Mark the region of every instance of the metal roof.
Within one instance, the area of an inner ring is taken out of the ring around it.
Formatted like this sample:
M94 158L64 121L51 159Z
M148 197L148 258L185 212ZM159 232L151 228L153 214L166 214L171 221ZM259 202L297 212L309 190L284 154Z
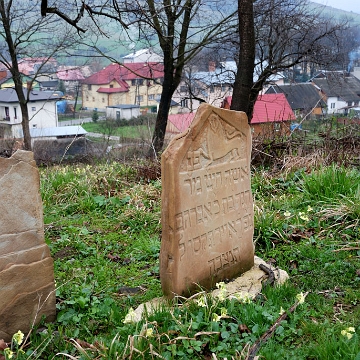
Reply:
M61 95L53 92L54 91L48 91L30 90L29 99L31 102L38 101L47 101L51 100L55 101L61 99ZM16 92L14 88L8 88L4 89L0 89L0 102L12 103L16 103L19 101ZM23 87L25 96L26 98L28 89L24 88Z
M30 135L32 138L45 137L50 137L71 136L81 136L87 134L87 131L84 129L79 125L75 126L62 126L58 127L42 128L30 128Z

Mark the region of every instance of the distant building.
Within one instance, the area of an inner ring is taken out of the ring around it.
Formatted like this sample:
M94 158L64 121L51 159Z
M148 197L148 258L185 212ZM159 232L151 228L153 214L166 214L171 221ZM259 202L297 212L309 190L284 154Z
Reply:
M354 76L345 73L333 72L328 72L315 77L311 80L326 102L327 106L327 114L340 114L347 115L350 109L357 108L360 106L360 80Z
M85 70L80 67L72 66L59 66L57 73L57 78L64 83L66 93L75 93L79 88L80 90L81 83L85 78ZM91 74L87 75L88 76Z
M119 104L126 105L138 105L141 107L156 108L162 92L163 72L163 65L158 63L129 63L125 65L117 64L113 63L82 81L82 99L84 108L91 109L105 110L109 106L114 106Z
M300 116L302 117L308 115L321 116L325 110L326 106L326 102L320 94L316 87L310 83L298 83L300 84L278 85L272 85L267 89L266 94L278 94L282 93L285 94L286 98L290 105L296 116Z
M117 120L119 120L124 119L129 120L134 117L138 117L140 114L140 106L138 105L115 105L113 106L108 106L106 109L106 118Z
M290 126L292 121L296 120L295 115L291 108L289 103L286 98L285 94L282 93L278 94L265 94L259 95L255 103L253 114L250 124L252 131L254 137L261 135L262 136L267 136L271 137L275 135L280 136L286 135L290 133ZM222 108L229 109L231 105L232 97L228 97L223 100Z
M41 128L58 127L58 119L56 102L61 99L61 96L52 92L48 92L35 90L31 90L29 94L29 101L27 105L30 119L30 128ZM10 88L0 90L0 137L5 138L23 138L22 125L22 115L18 98L15 89ZM25 88L23 92L28 92Z
M144 63L148 62L157 63L163 63L163 57L153 52L154 51L150 48L146 49L143 49L139 50L127 55L122 58L124 64L133 63Z

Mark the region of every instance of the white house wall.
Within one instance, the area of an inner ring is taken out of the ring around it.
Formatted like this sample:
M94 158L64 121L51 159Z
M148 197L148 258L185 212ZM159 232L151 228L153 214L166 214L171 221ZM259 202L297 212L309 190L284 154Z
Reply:
M344 112L343 108L347 106L347 103L344 101L340 100L336 97L328 97L327 102L327 113L330 114L339 114L344 113Z
M56 102L52 101L39 101L35 102L28 102L28 109L30 121L29 128L41 128L58 127L58 120L57 113ZM23 137L22 126L22 115L19 103L8 103L0 102L0 121L6 124L11 125L11 133L10 137L15 138L19 138ZM9 107L9 120L4 121L5 113L5 107Z

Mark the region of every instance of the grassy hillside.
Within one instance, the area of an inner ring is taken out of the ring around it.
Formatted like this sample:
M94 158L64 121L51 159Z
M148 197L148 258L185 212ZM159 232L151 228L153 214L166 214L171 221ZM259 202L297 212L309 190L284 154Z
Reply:
M147 177L154 172L154 164L107 162L90 165L55 166L41 169L41 191L43 200L46 239L54 259L57 303L57 319L55 323L42 325L33 331L22 348L24 355L13 345L14 359L52 359L57 354L57 358L92 359L248 359L250 347L273 326L275 330L269 340L261 344L257 355L265 359L331 359L352 360L360 358L360 173L358 169L338 166L326 166L293 156L284 159L282 170L253 168L252 189L255 202L255 237L256 253L275 268L280 267L288 272L290 279L284 287L264 286L261 295L254 299L242 297L226 299L226 284L219 284L223 297L211 298L200 290L197 296L144 317L139 323L134 322L132 310L145 301L161 296L159 273L159 256L161 232L161 179Z

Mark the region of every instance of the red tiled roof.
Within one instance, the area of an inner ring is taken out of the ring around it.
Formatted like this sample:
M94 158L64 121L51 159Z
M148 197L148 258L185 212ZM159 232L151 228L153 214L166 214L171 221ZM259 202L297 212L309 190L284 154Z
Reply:
M251 122L251 124L271 122L280 122L292 120L296 119L295 115L291 108L291 107L286 98L285 94L281 93L276 94L267 94L259 95L255 103L253 115ZM223 107L230 106L233 97L229 96L224 99L223 103Z
M280 122L292 120L295 120L296 118L286 98L285 94L262 94L264 95L259 95L255 103L253 117L251 121L252 124L256 123L275 122Z
M181 133L187 129L190 125L192 122L195 115L195 113L187 113L185 114L172 114L168 116L168 121L169 121L173 124L175 128L179 130L180 134Z
M113 79L120 83L122 79L123 80L129 80L141 78L152 78L154 79L163 77L163 65L158 63L128 63L124 65L120 64L111 64L106 67L98 72L83 80L82 83L87 84L102 85L109 84Z

